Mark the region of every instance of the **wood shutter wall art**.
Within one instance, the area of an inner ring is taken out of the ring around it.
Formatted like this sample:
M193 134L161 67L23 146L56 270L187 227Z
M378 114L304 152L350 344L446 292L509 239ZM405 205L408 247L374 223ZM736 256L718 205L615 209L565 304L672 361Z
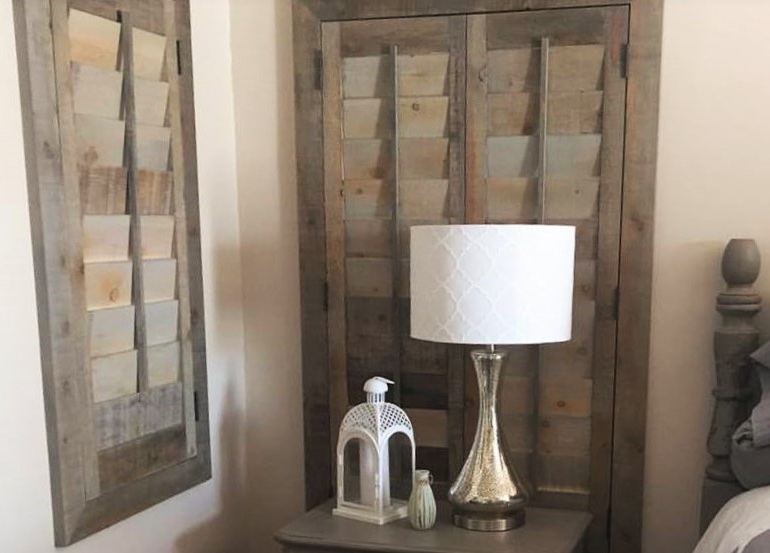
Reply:
M210 478L210 467L192 82L190 50L189 6L186 0L20 0L15 2L39 311L56 542L64 546Z
M398 18L321 21L320 48L314 63L323 116L323 192L321 203L325 224L324 313L304 316L325 320L328 374L306 373L306 389L322 390L307 379L326 380L329 427L324 433L315 417L306 433L311 445L328 438L329 462L313 458L307 479L334 470L338 426L349 407L364 400L362 382L377 374L396 381L391 398L408 412L416 430L418 467L432 471L440 498L459 472L474 434L477 415L477 388L466 348L409 339L409 227L416 224L495 223L546 223L575 225L578 229L573 338L568 344L513 347L502 388L502 428L516 464L532 486L534 505L590 511L595 516L588 542L589 551L608 551L615 407L627 79L630 8L622 5L520 12ZM316 225L318 192L301 188L301 201L309 202L310 228ZM309 280L312 257L304 262L303 303L308 306Z

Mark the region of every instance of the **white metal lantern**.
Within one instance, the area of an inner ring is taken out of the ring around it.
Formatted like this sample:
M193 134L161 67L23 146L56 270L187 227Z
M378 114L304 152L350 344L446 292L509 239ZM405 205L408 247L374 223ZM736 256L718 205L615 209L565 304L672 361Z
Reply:
M385 402L385 396L391 381L381 377L375 377L366 381L364 388L367 399L366 403L355 406L347 413L341 424L337 450L337 473L338 477L337 498L337 507L332 511L336 515L381 525L407 516L407 502L393 499L390 494L389 439L399 433L406 435L411 443L411 479L414 483L415 451L415 442L412 424L405 412L398 406ZM358 440L360 468L360 496L358 502L345 499L345 448L352 440Z

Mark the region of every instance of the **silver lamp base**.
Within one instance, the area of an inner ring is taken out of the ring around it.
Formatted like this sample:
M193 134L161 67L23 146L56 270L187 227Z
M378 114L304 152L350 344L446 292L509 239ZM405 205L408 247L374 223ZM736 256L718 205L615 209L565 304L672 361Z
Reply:
M473 445L461 473L450 489L449 500L454 507L453 521L456 526L477 531L506 531L522 526L525 521L525 506L528 500L526 487L513 468L502 440L498 420L497 407L500 378L505 352L476 350L471 353L479 384L479 417Z

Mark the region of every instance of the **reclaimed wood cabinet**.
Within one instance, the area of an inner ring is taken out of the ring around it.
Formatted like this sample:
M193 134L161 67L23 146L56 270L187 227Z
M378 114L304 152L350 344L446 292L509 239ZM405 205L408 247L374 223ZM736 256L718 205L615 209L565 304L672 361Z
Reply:
M417 341L409 337L409 227L420 224L547 223L576 225L577 237L573 340L561 345L513 347L502 387L501 426L515 463L529 481L535 506L589 511L594 519L586 541L590 551L637 551L640 542L647 337L649 318L650 254L658 57L659 5L655 2L609 2L597 7L586 1L407 3L296 0L294 5L302 280L304 371L308 507L320 503L333 493L337 430L348 407L364 400L363 381L378 374L396 382L391 399L407 411L415 427L418 466L432 471L440 497L459 472L474 434L478 397L466 347Z

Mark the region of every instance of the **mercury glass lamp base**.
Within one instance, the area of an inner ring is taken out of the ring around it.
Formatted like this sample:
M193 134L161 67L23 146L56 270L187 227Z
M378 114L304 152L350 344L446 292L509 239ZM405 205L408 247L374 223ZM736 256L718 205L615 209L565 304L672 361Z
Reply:
M491 517L485 517L477 514L456 512L453 516L453 521L454 525L468 530L489 532L504 531L512 530L523 526L525 522L525 511L522 509L506 515L499 515Z

